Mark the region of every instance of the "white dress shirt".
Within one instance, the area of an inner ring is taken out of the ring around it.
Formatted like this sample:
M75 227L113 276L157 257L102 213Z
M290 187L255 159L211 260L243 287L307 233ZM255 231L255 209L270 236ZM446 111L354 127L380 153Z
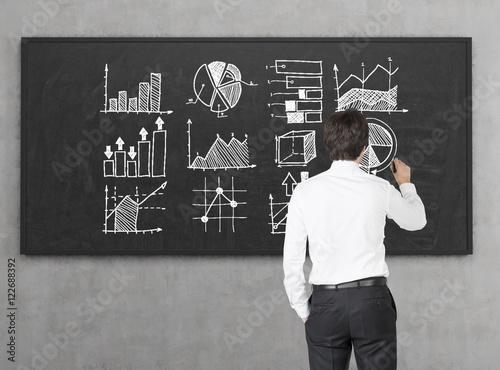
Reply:
M309 254L312 264L312 268L309 278L309 284L337 284L375 276L389 276L389 271L385 259L384 233L386 216L393 219L401 228L408 230L418 230L424 227L426 223L425 209L414 185L410 183L401 184L399 191L387 181L362 171L355 161L334 161L330 169L298 184L293 193L288 208L284 249L284 284L291 306L302 319L309 315L308 293L305 288L306 283L303 270L307 240L309 244Z

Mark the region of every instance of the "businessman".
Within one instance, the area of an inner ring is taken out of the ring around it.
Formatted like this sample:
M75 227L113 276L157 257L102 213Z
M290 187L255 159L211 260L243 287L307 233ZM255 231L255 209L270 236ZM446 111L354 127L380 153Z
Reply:
M284 284L290 303L304 323L311 370L348 370L351 353L353 346L358 370L370 370L374 369L395 370L397 365L396 340L396 305L386 282L389 273L385 258L384 233L386 217L393 219L401 228L408 230L421 230L426 224L425 209L414 185L410 182L411 170L405 163L395 158L390 167L399 186L399 191L387 181L361 170L359 164L368 144L369 129L365 117L354 108L330 115L324 125L324 143L332 161L331 167L326 171L298 184L289 202L284 247ZM303 268L306 252L306 244L309 244L309 254L312 264L309 281L312 286L312 295L307 294Z

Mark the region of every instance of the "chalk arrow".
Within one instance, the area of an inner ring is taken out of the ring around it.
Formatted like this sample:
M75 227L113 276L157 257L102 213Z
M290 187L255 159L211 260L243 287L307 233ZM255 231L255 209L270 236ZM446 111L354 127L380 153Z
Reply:
M376 175L377 171L376 169L375 169L370 172L374 175Z
M336 72L338 72L338 69L336 64L334 64L334 66L333 70Z
M118 149L119 151L123 150L124 141L120 138L122 137L119 137L116 142L117 146L118 144Z
M162 125L163 127L164 121L160 118L162 117L158 117L158 118L155 123L156 123L156 124L158 127L158 131L161 131L162 129Z
M141 138L142 136L142 141L145 141L148 134L148 133L144 127L143 127L140 132Z
M295 187L297 184L297 183L289 171L285 179L283 180L282 185L284 185L286 189L286 194L287 196L291 196Z
M111 145L107 146L106 147L106 151L104 152L108 159L110 159L113 153L111 150Z
M137 153L135 152L135 148L134 146L130 146L130 152L129 150L128 154L132 160L135 158Z

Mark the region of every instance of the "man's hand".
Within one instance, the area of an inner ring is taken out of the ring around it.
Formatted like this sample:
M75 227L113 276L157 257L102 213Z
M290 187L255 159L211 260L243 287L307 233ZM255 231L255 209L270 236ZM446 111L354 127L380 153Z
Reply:
M408 166L397 158L394 158L394 159L390 166L392 172L395 178L399 185L401 185L404 183L409 183L410 181L411 174L411 170L409 166Z
M308 317L304 318L302 318L304 325L308 319Z

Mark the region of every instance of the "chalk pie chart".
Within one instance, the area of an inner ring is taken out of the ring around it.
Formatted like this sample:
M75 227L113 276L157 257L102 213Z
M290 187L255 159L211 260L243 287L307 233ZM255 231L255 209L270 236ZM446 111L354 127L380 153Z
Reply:
M219 61L214 61L208 64L203 64L196 72L193 82L193 88L197 98L200 101L212 111L217 113L224 112L235 106L238 102L240 98L242 89L241 82L241 75L240 71L235 65Z
M396 137L392 129L384 122L375 118L367 118L369 129L369 144L360 162L359 167L367 173L375 174L387 168L391 163L395 156L397 149L397 142Z

